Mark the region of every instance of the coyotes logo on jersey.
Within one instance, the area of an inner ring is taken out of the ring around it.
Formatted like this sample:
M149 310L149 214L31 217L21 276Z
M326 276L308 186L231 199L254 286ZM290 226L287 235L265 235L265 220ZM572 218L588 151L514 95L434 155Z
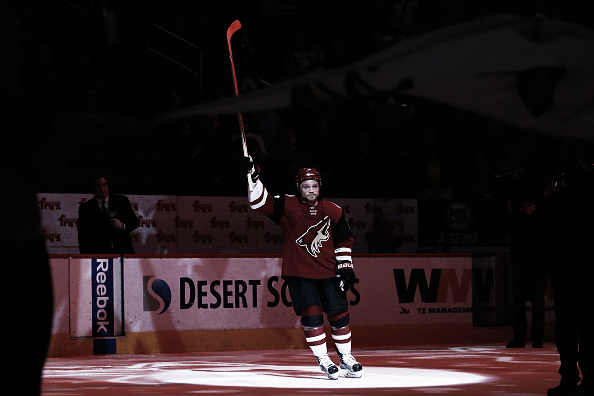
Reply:
M319 252L323 242L328 241L330 237L330 220L329 216L327 216L316 224L308 228L308 230L296 240L297 244L305 249L312 257L316 257Z

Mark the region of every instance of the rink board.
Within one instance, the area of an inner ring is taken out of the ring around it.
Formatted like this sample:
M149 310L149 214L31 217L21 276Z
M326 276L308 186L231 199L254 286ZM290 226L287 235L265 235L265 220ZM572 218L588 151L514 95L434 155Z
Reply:
M304 348L299 318L294 314L286 285L281 276L281 256L243 255L175 256L157 255L147 256L133 255L122 258L121 291L122 310L114 321L123 324L123 333L118 335L118 351L124 353L255 348ZM473 329L473 280L480 279L480 287L493 288L483 273L472 270L472 257L468 255L367 255L354 257L356 273L360 281L347 296L353 329L363 329L357 336L365 344L383 346L393 343L428 343L436 337L446 341L467 338L469 333L487 333L486 329ZM52 352L59 354L79 353L96 334L91 333L92 307L98 299L93 294L94 285L88 271L78 269L93 262L90 256L73 255L51 257L55 303ZM493 293L488 288L477 293L490 299Z

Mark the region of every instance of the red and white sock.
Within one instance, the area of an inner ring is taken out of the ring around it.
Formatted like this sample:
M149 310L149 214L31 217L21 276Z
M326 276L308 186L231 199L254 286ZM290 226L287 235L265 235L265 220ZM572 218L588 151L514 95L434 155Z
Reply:
M313 353L317 357L321 357L327 354L326 335L323 326L317 327L304 327L304 332L307 343Z
M346 326L341 328L336 328L332 327L332 336L336 348L340 354L344 354L351 353L351 331L350 324Z

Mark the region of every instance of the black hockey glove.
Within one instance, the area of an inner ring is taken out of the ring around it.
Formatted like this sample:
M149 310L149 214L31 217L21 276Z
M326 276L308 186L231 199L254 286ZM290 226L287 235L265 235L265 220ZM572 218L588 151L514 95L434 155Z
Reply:
M250 154L250 156L246 157L242 157L244 158L244 165L245 171L249 176L250 174L253 183L255 183L259 178L259 173L260 169L255 163Z
M345 293L350 289L357 283L359 283L359 279L355 275L353 268L344 268L336 271L336 283L337 287L340 292Z

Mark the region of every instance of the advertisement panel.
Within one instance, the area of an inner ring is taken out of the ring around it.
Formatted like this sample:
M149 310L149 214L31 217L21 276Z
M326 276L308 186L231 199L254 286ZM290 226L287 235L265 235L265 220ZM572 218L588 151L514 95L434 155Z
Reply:
M177 215L177 196L162 196L128 195L132 207L138 217L139 223L139 227L129 234L136 253L168 253L171 249L175 249L178 241L177 230L175 226L175 219Z
M202 251L210 249L224 250L231 253L242 251L254 251L257 245L257 234L265 231L264 218L254 218L254 212L249 209L247 197L213 197L189 196L187 197L178 197L179 208L176 224L179 237L179 247L185 250Z
M514 322L513 313L513 272L510 255L491 255L487 256L473 256L473 320L474 326L512 326ZM554 297L549 282L544 296L545 322L555 322ZM527 321L531 321L532 301L525 301Z
M52 334L69 334L69 257L64 255L60 256L50 256L49 261L51 271L52 289L53 292L52 297L53 303Z
M127 258L125 276L125 301L126 331L242 329L257 328L295 328L298 324L298 320L292 310L288 291L279 277L280 271L280 259L263 257L251 258L210 257L204 258Z
M78 246L78 210L79 204L86 201L92 195L88 194L68 194L40 193L37 198L41 215L42 227L42 236L49 253L54 253L75 254L79 253Z
M423 199L418 201L418 229L419 247L431 249L438 249L443 252L457 251L474 252L484 251L492 252L497 248L503 248L509 245L505 224L506 206L499 201L490 200L466 202L441 199Z
M358 288L360 301L352 310L352 323L359 325L401 325L424 324L459 324L472 322L472 261L470 256L452 256L412 255L404 256L367 257L356 261L357 275L360 279Z
M417 199L390 199L388 200L376 200L366 202L364 206L365 212L373 216L370 222L373 232L371 241L372 245L369 252L382 253L416 253L418 250L418 234Z
M281 258L277 257L219 257L181 258L125 258L125 303L126 331L135 332L148 331L271 328L295 328L300 326L299 319L295 316L286 284L280 277ZM348 295L352 324L357 325L395 325L453 323L472 323L472 261L470 256L355 256L355 268L360 281Z
M123 335L122 262L121 257L112 255L96 257L70 257L69 264L69 282L70 320L70 334L72 338L95 337L111 337Z
M158 254L255 253L276 254L282 252L283 241L279 227L268 218L250 209L246 197L179 196L165 195L127 195L139 221L139 227L129 234L136 254ZM414 253L418 251L417 220L417 199L408 199L327 198L341 206L354 237L354 252L359 254L372 253ZM92 198L92 194L59 194L39 193L38 201L42 217L42 229L48 252L55 254L78 254L78 208L80 204Z

